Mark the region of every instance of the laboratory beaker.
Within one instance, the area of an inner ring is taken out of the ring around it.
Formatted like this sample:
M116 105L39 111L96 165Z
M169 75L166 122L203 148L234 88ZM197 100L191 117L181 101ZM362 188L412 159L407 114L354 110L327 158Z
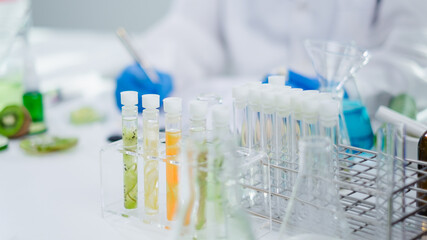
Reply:
M299 141L300 169L298 177L294 186L291 198L286 210L286 214L280 232L280 239L349 239L349 229L345 217L343 209L341 206L337 186L334 182L334 178L332 156L332 146L328 138L314 136L305 138Z
M353 44L349 43L348 44L330 41L312 40L305 40L305 47L311 59L314 68L320 82L320 92L331 92L333 98L337 100L340 104L340 131L342 142L340 143L350 144L350 141L344 117L342 104L343 92L343 87L344 83L369 61L370 56L367 51L358 47Z

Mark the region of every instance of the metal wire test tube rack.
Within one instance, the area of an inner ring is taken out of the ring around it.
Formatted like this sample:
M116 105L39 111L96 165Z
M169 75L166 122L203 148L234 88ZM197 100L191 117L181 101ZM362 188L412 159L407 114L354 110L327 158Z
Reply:
M406 159L395 157L392 162L395 173L392 181L385 183L393 190L384 196L379 191L379 185L383 184L378 177L378 164L379 153L372 151L346 146L339 146L339 157L340 167L339 176L337 181L342 205L354 239L390 239L418 239L427 234L427 217L418 214L427 208L427 201L423 199L427 191L417 187L417 183L427 180L427 163L422 161ZM286 189L278 193L270 188L263 188L260 183L252 185L242 181L243 188L252 190L262 195L279 198L286 204L290 198L290 193ZM250 214L270 221L274 229L281 225L283 217L267 211L262 212L254 211L252 206L243 204ZM286 173L297 173L295 169L263 162L263 164ZM384 204L379 200L384 198Z

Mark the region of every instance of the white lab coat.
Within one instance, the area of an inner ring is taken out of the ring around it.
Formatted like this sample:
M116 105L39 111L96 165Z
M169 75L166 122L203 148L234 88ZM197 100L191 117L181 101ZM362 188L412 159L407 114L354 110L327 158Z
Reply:
M407 92L416 98L419 108L427 107L427 74L427 0L382 0L376 13L375 8L377 0L177 0L173 4L169 13L163 20L142 36L142 50L156 67L165 68L173 74L178 89L197 81L202 81L211 76L226 74L254 76L260 79L267 73L278 67L286 66L304 74L313 75L312 67L303 46L303 41L308 38L353 42L370 50L372 56L371 61L355 77L362 99L372 114L380 104L386 104L392 95Z

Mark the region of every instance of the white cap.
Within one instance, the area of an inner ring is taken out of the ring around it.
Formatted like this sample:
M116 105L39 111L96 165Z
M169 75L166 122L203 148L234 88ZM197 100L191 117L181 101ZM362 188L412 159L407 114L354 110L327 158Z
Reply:
M206 117L208 110L208 104L206 101L192 100L189 102L190 108L190 119L206 119Z
M124 91L120 93L121 97L121 104L125 106L129 106L129 105L133 106L138 104L138 92L134 91Z
M290 93L291 97L291 101L292 107L294 110L298 110L299 112L299 106L301 102L301 98L302 100L304 96L303 95L303 91L291 91Z
M248 98L249 94L249 90L248 86L244 85L240 85L242 86L237 86L232 88L232 95L235 100L235 101L240 102L246 102Z
M258 86L254 86L250 87L249 92L249 98L248 100L250 105L258 105L260 104L261 94L261 85L256 85Z
M336 124L336 119L338 119L339 115L339 106L337 101L333 100L324 100L320 102L319 107L322 111L319 111L319 117L322 124L329 126Z
M302 108L301 111L302 109L303 118L309 123L313 123L317 122L319 114L319 102L316 96L312 96L308 95L303 99L301 104Z
M319 95L319 99L320 101L325 100L332 100L332 94L329 92L320 92Z
M292 91L297 92L301 92L304 90L301 88L291 88Z
M145 94L143 95L142 96L142 107L144 108L151 109L155 109L160 107L160 96L156 94Z
M261 91L261 95L260 102L263 107L268 107L266 108L273 107L275 103L275 95L272 87L268 85L265 85L265 87L263 87Z
M228 109L224 106L222 105L216 105L212 107L212 119L213 125L217 125L215 126L221 125L225 125L229 124L230 116Z
M285 84L286 77L282 75L272 75L274 76L269 76L268 79L268 84L272 85L276 85L277 87L277 85L281 86Z
M275 92L275 98L276 106L276 110L281 113L289 112L291 108L291 92L289 91L282 91L284 90Z
M168 113L177 114L182 112L182 99L178 97L168 97L163 100L163 107L165 112Z
M320 93L318 90L306 90L303 92L310 93L317 93L315 94Z
M245 83L245 86L250 88L254 87L258 87L262 85L262 83L258 81L254 82L249 82Z

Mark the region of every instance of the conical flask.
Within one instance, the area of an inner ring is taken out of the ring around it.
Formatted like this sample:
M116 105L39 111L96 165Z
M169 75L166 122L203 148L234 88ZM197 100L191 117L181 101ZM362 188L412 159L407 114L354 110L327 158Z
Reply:
M340 203L337 185L333 183L334 176L333 169L332 146L329 139L321 137L309 137L302 139L299 143L299 147L300 171L295 185L291 197L280 232L280 239L287 240L320 239L324 240L349 239L349 229Z
M305 46L309 55L316 73L320 82L320 92L330 92L334 98L339 102L340 108L340 143L343 144L350 145L350 139L348 135L347 127L344 118L342 101L343 95L343 87L344 83L369 61L370 56L368 51L360 48L353 44L347 43L348 44L330 41L312 40L305 40Z
M214 240L219 239L231 239L254 240L255 238L252 231L249 219L244 210L240 208L241 192L236 177L237 167L236 169L237 153L236 148L232 145L229 136L225 138L219 136L207 141L200 141L192 139L186 142L184 157L181 162L185 163L186 173L182 177L180 181L180 195L188 196L181 203L177 224L175 228L174 239L210 239Z

